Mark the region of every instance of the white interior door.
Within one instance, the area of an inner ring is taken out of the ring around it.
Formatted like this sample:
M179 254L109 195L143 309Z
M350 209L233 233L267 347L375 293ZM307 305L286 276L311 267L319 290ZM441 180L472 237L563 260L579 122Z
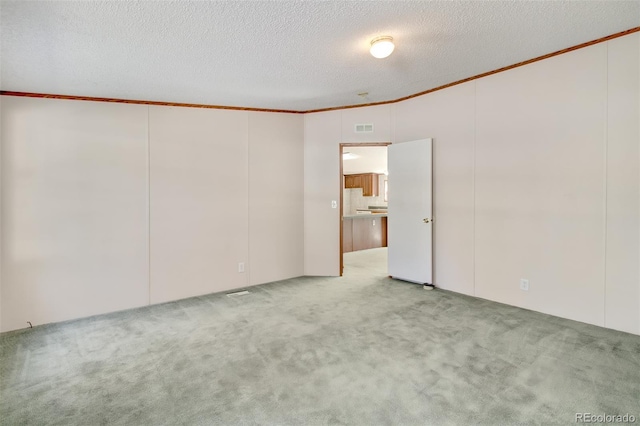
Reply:
M396 143L388 146L388 273L394 278L424 284L433 284L432 271L432 138L408 142Z

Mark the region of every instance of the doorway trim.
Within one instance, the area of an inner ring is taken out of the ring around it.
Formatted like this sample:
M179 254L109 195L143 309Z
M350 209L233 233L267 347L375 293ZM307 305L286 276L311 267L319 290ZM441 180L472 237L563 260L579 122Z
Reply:
M339 236L339 252L340 276L343 276L344 265L343 238L343 208L344 186L343 163L343 147L375 147L388 146L392 144L391 142L363 142L359 143L355 142L353 143L340 143L339 148L339 158L340 162L339 173L340 193L339 202L339 227L340 231Z

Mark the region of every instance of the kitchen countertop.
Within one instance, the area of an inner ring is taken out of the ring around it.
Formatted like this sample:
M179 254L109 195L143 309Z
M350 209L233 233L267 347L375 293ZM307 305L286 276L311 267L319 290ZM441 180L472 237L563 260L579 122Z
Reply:
M373 213L369 214L362 214L348 215L344 215L343 218L358 218L387 217L387 213Z

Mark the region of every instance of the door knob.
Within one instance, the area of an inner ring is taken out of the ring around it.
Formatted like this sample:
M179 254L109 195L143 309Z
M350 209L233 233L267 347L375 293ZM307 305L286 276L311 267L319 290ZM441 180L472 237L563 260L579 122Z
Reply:
M433 221L433 219L428 218L424 218L423 221L425 223L429 223Z

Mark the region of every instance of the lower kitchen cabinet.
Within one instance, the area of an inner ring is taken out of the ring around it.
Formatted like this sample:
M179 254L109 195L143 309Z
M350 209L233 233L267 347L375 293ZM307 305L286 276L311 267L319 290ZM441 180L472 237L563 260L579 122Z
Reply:
M362 215L362 217L346 218L343 219L343 252L347 252L363 250L374 248L387 246L387 225L386 227L387 218L368 215Z
M353 238L352 227L353 219L349 218L343 218L343 239L342 237L343 252L349 252L353 251Z

